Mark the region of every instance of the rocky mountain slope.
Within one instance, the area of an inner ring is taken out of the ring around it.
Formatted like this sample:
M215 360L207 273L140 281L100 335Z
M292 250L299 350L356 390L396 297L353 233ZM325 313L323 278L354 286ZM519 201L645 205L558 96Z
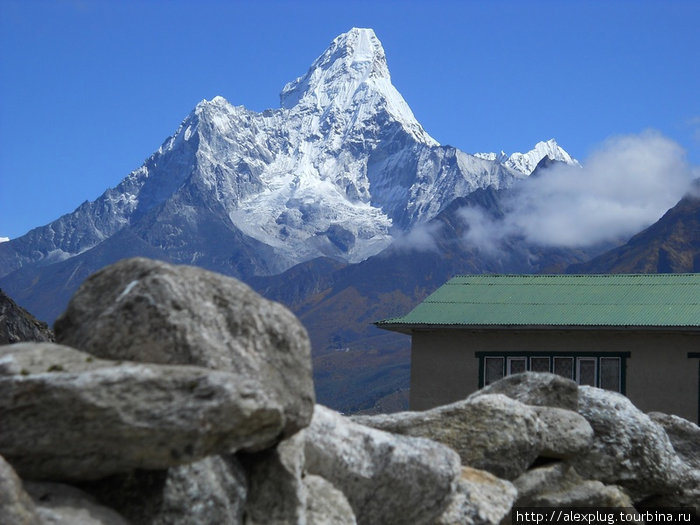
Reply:
M38 320L31 314L19 306L0 289L0 344L8 344L26 341L54 341L54 336L47 324Z
M700 272L700 180L696 180L689 193L672 208L658 221L633 237L624 245L602 254L585 263L572 265L566 270L570 273L669 273Z

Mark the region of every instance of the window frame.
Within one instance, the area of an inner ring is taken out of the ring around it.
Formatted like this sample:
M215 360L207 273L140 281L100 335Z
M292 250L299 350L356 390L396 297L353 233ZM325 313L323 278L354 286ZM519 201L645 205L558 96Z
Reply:
M595 358L596 364L596 388L600 383L600 358L607 357L619 358L620 367L619 368L619 393L626 394L626 377L627 361L631 356L631 352L605 352L583 351L572 352L558 351L477 351L473 354L479 360L478 369L478 388L483 388L485 385L485 358L491 358L495 357L502 358L504 363L503 374L503 378L508 376L507 358L512 357L519 358L526 357L526 369L530 370L530 358L535 357L550 357L550 370L552 374L554 370L554 359L558 357L573 358L573 367L574 377L570 379L579 382L578 369L578 358Z

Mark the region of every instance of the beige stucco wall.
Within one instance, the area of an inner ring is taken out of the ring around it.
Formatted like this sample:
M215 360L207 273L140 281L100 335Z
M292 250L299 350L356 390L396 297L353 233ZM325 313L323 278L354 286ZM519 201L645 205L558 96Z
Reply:
M688 359L688 352L700 352L700 332L682 334L669 332L561 330L551 331L532 330L472 331L454 329L438 331L415 331L412 338L412 357L410 402L412 410L421 410L462 399L478 388L478 360L474 352L485 351L510 352L518 351L529 352L630 352L631 356L627 359L626 394L642 411L660 411L677 415L698 422L698 359Z

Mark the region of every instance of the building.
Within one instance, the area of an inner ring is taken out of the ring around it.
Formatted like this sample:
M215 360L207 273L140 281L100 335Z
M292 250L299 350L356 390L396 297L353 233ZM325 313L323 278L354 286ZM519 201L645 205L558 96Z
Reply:
M553 372L585 384L622 392L642 411L659 411L678 415L692 421L700 421L700 274L647 274L643 275L466 275L452 278L405 316L376 322L378 327L412 335L410 407L414 410L422 410L462 399L472 392L506 375L528 370Z

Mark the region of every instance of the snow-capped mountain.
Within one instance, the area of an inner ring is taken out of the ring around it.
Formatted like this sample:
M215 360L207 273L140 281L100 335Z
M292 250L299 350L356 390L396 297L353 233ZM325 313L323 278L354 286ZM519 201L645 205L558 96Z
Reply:
M537 143L533 149L526 153L521 153L517 152L509 155L503 151L499 153L475 153L474 156L482 159L495 161L500 163L510 169L525 175L530 175L534 170L543 158L548 157L552 160L562 162L571 165L580 166L579 162L573 158L562 148L557 143L555 139L550 140Z
M83 253L126 228L138 228L140 239L167 251L177 248L176 260L188 263L197 262L203 250L187 250L188 236L199 230L206 211L207 221L220 221L254 252L262 245L274 253L269 263L255 266L255 273L276 273L305 260L324 255L355 263L381 251L398 235L436 216L448 203L481 187L507 187L525 174L499 162L470 155L451 147L442 147L419 125L407 104L392 84L384 51L372 29L354 29L337 37L304 75L286 85L281 92L281 108L258 113L231 104L220 96L200 102L175 132L142 166L93 202L86 202L73 212L4 245L0 251L0 276L28 264L44 265Z

